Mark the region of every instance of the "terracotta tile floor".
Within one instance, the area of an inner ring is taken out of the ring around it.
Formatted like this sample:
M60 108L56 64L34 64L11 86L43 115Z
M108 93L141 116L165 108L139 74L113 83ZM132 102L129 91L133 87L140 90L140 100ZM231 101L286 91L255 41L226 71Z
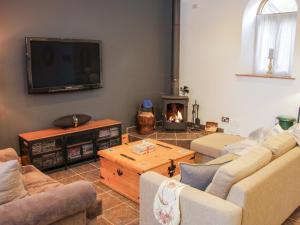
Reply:
M97 197L102 199L103 209L103 215L99 216L97 221L99 225L139 225L139 206L134 202L117 193L101 183L99 180L99 162L93 162L95 161L73 166L68 169L69 170L64 170L49 172L47 174L54 179L64 184L67 184L76 181L80 180L84 180L92 182L97 192Z
M88 162L83 164L71 167L67 170L56 171L54 172L49 172L48 175L60 182L66 184L76 181L81 180L86 180L92 182L97 192L97 197L102 199L103 207L103 215L99 216L97 221L99 225L139 225L139 206L134 202L117 193L101 183L98 179L99 173L99 162ZM300 206L287 220L283 225L300 225Z

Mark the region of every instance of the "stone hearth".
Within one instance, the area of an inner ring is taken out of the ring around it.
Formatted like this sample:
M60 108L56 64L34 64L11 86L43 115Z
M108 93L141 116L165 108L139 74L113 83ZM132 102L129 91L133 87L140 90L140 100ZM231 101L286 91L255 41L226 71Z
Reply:
M157 127L155 131L151 134L146 135L142 135L137 132L135 127L131 127L126 129L129 136L129 142L141 140L148 138L149 138L175 145L185 148L190 149L190 144L193 140L208 134L210 133L204 130L196 131L192 130L188 127L186 131L177 131L175 130L171 131L165 130L161 127Z

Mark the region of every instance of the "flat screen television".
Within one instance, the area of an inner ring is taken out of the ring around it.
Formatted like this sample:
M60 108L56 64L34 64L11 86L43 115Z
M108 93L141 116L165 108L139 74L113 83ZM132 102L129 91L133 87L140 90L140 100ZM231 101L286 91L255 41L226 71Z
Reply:
M102 48L102 42L93 40L70 39L48 38L25 37L26 48L28 91L30 94L41 93L49 93L71 91L90 89L94 89L102 87L102 58L101 54Z

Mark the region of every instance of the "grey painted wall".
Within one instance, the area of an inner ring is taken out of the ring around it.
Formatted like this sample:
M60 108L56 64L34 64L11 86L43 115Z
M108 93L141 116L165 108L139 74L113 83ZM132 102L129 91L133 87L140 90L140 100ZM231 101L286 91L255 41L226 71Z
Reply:
M18 134L24 132L50 127L53 120L63 115L75 113L85 113L90 115L95 119L112 118L123 121L124 127L134 123L137 106L144 98L152 99L157 107L160 103L160 95L169 94L170 80L171 24L171 0L41 0L28 0L24 1L12 0L6 1L0 0L0 75L1 79L0 86L0 148L10 146L18 148ZM72 38L97 39L103 41L104 88L90 91L44 95L28 95L27 91L24 40L24 36L34 36Z

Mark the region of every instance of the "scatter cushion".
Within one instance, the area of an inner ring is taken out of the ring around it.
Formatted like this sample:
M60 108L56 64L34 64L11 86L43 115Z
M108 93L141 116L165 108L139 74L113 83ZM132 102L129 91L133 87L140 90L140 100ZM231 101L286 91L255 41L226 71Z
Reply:
M289 128L288 132L293 136L298 145L300 145L300 124L298 123L296 124L290 128Z
M11 201L25 197L27 194L27 192L24 187L21 173L19 164L17 160L11 160L9 161L0 163L0 205Z
M225 146L224 149L225 150L230 153L236 154L240 155L240 151L241 152L250 147L251 148L257 145L257 142L253 140L248 139L244 139L244 140L234 143L230 144Z
M212 164L208 165L202 164L196 164L180 163L181 178L180 182L188 185L197 189L204 191L206 188L211 182L213 177L216 172L223 164Z
M271 129L270 129L263 127L257 129L253 131L248 135L248 139L251 140L255 141L258 144L260 144L266 140L266 138L280 134L284 132L286 132L281 128L282 127L278 124Z
M262 143L267 135L271 132L269 129L262 127L260 128L259 128L253 131L249 134L247 139L254 141L257 144Z
M181 182L185 184L189 185L200 190L204 191L206 188L211 182L214 175L221 166L239 157L238 155L232 154L226 154L208 162L204 164L198 164L180 163L181 178L180 181Z
M227 196L232 186L233 185L248 176L252 174L266 165L271 161L272 155L271 151L268 149L260 146L256 146L250 151L246 154L220 167L214 176L211 182L205 191L211 194L221 198L226 199Z
M224 155L223 155L217 158L205 163L204 165L220 164L222 164L226 162L230 162L230 161L234 160L239 157L238 155L229 153ZM171 178L174 179L178 181L181 181L181 174L178 175ZM199 164L188 164L191 165L202 165L204 164L197 163Z
M279 124L278 124L274 126L269 132L267 136L268 137L277 135L285 132L285 130L283 130Z
M296 146L297 143L296 142L294 138L290 133L286 132L267 138L262 144L263 147L267 148L272 152L273 156L273 158L275 158L279 157L287 152Z
M243 155L249 152L254 146L262 144L266 139L275 136L284 132L284 130L279 126L281 125L276 125L271 129L263 128L259 128L251 132L246 139L242 140L241 141L226 145L224 148L227 152L236 154L241 155Z

